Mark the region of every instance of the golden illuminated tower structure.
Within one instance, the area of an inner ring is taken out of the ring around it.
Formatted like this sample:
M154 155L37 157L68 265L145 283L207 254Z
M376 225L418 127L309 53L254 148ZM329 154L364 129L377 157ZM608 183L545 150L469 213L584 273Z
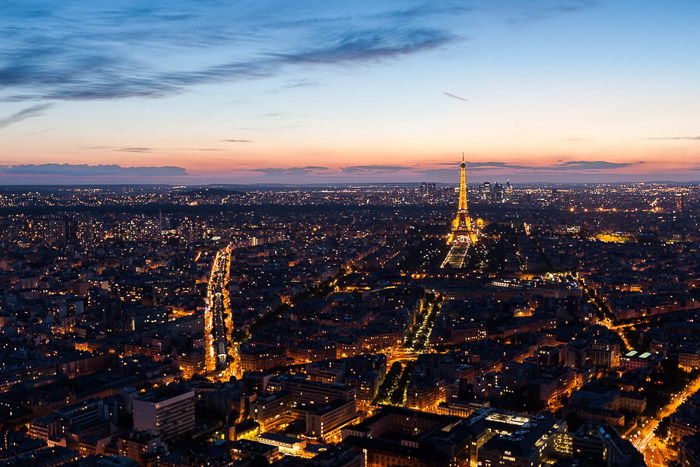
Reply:
M445 267L448 264L453 267L462 267L467 253L468 247L477 241L477 234L473 226L472 221L468 211L468 197L466 173L467 164L463 154L460 166L460 179L458 209L455 217L452 222L451 229L447 242L451 247L441 267Z
M456 242L463 243L472 243L476 242L477 238L468 210L468 197L466 177L466 163L463 156L460 166L460 176L459 197L457 214L452 223L451 233L448 238L448 245Z

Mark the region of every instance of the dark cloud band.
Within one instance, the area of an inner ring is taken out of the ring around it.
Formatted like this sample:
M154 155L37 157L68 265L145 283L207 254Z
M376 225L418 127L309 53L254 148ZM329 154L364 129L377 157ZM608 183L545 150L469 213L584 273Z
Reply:
M154 167L150 166L136 167L126 167L118 165L98 165L76 164L64 164L48 163L46 164L23 164L0 167L0 173L11 175L50 175L73 176L180 176L187 175L187 171L183 168L174 166L168 166Z

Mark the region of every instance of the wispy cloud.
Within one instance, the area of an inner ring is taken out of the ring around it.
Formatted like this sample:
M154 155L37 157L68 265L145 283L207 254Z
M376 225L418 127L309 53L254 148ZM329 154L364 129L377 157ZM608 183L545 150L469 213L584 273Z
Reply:
M261 168L251 170L254 172L258 172L266 176L274 177L287 176L303 176L322 171L328 170L328 167L318 166L305 166L301 167L272 168Z
M0 118L0 129L7 127L13 124L29 118L36 117L40 115L53 104L47 103L42 104L32 105L6 117Z
M508 22L513 23L521 23L536 20L543 20L565 14L575 13L596 6L599 2L596 0L563 0L554 2L523 2L519 10L518 9L508 18Z
M223 142L234 143L250 143L254 141L247 139L246 139L224 139Z
M604 161L568 161L557 165L549 167L549 169L568 170L597 170L614 169L633 166L640 164L642 162L623 163Z
M700 141L700 136L674 136L670 137L650 137L646 139L651 140L665 140L670 141L676 140L689 141Z
M19 3L5 15L8 26L12 28L12 37L5 41L0 64L0 87L16 91L6 96L5 100L48 99L108 99L140 96L159 97L178 93L193 85L243 79L258 79L283 73L286 67L371 62L427 51L453 41L456 37L443 29L408 25L399 28L391 22L378 20L358 21L351 16L334 20L334 25L309 15L316 9L303 10L299 21L285 24L287 9L282 7L277 11L263 5L216 3L206 4L182 0L177 2L188 14L169 15L170 8L156 4L139 8L119 2L107 8L92 7L84 10L74 5L50 10L37 10L32 17ZM161 55L145 60L154 44L171 55L188 56L189 69L176 69L160 65ZM258 47L248 39L259 30L268 30L269 34ZM287 82L287 87L310 87L318 84L312 79ZM212 50L207 65L195 57L202 46ZM18 21L25 24L24 28L12 27ZM236 18L237 28L229 27Z
M463 97L450 93L446 91L443 91L443 94L448 97L464 102L469 102L469 100Z
M505 168L514 169L529 169L535 166L513 164L511 163L496 161L467 161L468 170L473 171L477 171L499 169ZM445 166L457 167L460 163L454 162L439 163L438 165Z
M220 148L200 147L145 147L139 146L123 147L101 146L89 146L84 149L106 151L104 150L119 152L145 154L166 151L173 151L171 150L180 151L205 152L217 152L225 150Z
M148 153L153 151L153 148L145 147L123 147L121 148L116 148L113 150L120 152L141 153Z
M46 128L39 130L30 132L25 134L25 136L34 136L50 132L57 129L54 127L50 127L52 128Z
M5 101L48 99L62 100L109 99L139 96L156 97L173 95L199 84L277 76L294 70L312 71L312 66L368 64L426 52L463 40L461 19L486 11L487 16L495 12L499 18L517 18L521 20L571 12L585 7L591 2L568 0L541 0L523 8L512 2L496 6L483 1L470 6L459 0L432 1L407 0L398 7L392 2L354 2L346 5L308 0L292 2L202 2L195 0L173 0L169 2L139 2L115 0L108 3L62 2L8 2L0 16L0 86ZM288 81L282 86L288 89L319 86L319 81L312 77Z
M508 170L536 172L569 171L596 171L616 169L643 164L643 162L627 162L623 163L619 162L599 161L563 161L557 164L543 165L538 165L516 164L507 162L495 161L478 161L472 162L468 161L468 170L472 172L488 171L493 170ZM447 173L451 170L454 174L455 169L429 169L426 173L439 174ZM441 163L440 166L452 166L457 167L458 163Z
M321 86L321 82L319 80L307 79L301 79L299 80L288 80L283 86L284 89L304 88L308 88L317 87Z
M358 174L377 173L393 173L411 168L406 166L392 165L357 165L342 168L341 172L344 174L350 174L354 175Z
M64 164L49 163L45 164L23 164L4 166L0 167L0 173L12 175L50 175L73 176L180 176L187 175L187 171L183 168L174 166L163 166L159 167L151 166L144 166L128 167L117 165Z

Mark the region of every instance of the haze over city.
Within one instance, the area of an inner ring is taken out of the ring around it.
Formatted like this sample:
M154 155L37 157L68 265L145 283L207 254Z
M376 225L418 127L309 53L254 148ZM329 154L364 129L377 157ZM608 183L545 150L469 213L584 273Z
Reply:
M4 2L0 22L0 140L0 184L97 184L126 183L205 184L209 183L310 184L385 182L455 182L455 165L465 151L472 182L507 178L514 182L580 182L695 181L700 179L700 66L697 60L699 2L688 0L661 2L648 0L622 1L567 0L505 1L197 1L142 2L14 1Z

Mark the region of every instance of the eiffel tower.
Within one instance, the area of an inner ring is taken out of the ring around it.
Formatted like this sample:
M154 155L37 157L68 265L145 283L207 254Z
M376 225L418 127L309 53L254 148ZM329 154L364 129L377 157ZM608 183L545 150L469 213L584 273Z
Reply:
M460 180L458 210L455 217L452 222L451 231L448 237L447 243L451 246L447 255L441 266L443 268L448 265L458 268L463 266L467 251L469 246L477 241L477 234L472 224L472 220L468 211L468 202L466 176L466 169L467 165L463 153L460 165Z

